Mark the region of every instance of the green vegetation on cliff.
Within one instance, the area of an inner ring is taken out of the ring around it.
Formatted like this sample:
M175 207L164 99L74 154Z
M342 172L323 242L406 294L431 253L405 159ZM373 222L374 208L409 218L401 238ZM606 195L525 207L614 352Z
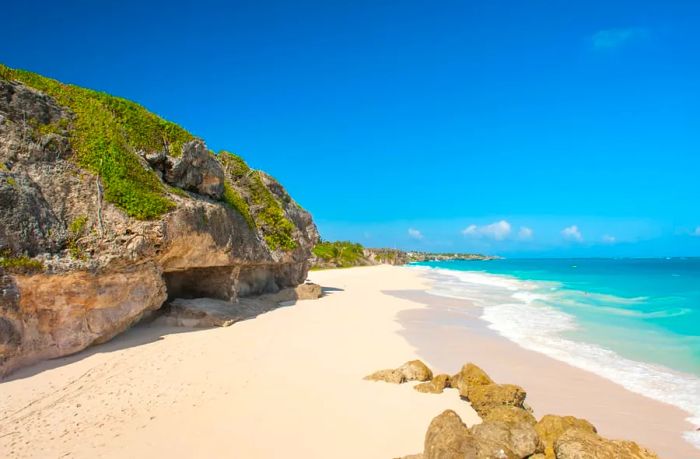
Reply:
M177 206L169 195L175 194L185 198L190 197L184 190L161 182L153 169L146 167L139 156L140 152L152 153L166 150L170 156L180 157L184 143L196 139L193 135L180 127L155 115L136 103L101 92L63 83L28 71L12 69L0 64L0 79L19 82L46 94L73 113L73 117L44 124L34 119L25 120L35 137L50 134L67 135L75 155L74 159L78 165L98 175L103 185L105 199L123 209L130 216L139 219L155 219ZM209 153L218 158L226 173L223 195L221 199L243 216L251 229L259 229L271 249L291 250L295 248L294 225L287 217L282 203L269 190L259 172L253 170L238 156L225 152L218 155Z
M29 274L45 270L42 262L28 257L24 255L14 255L8 249L0 251L0 268L13 273Z
M335 242L322 242L316 245L313 250L313 254L320 260L326 264L330 264L336 267L348 267L361 265L364 255L364 251L363 246L357 243L353 243L348 241L337 241Z
M165 189L153 171L143 167L136 154L138 150L157 151L166 146L172 155L180 154L181 145L195 137L175 124L158 117L136 103L100 92L62 83L28 71L11 69L0 64L0 78L17 81L45 93L73 112L75 116L68 129L69 137L79 165L99 175L104 186L105 199L124 209L130 216L139 219L155 219L175 206L168 197ZM49 133L61 128L61 126L46 125L37 128L42 133Z
M265 185L258 171L251 169L241 157L226 151L221 151L218 156L231 183L227 183L225 198L227 202L242 213L248 221L251 214L256 226L260 228L269 247L274 249L292 250L297 246L293 236L294 225L286 216L281 205ZM249 208L245 201L241 202L233 198L234 188L240 191L249 201Z

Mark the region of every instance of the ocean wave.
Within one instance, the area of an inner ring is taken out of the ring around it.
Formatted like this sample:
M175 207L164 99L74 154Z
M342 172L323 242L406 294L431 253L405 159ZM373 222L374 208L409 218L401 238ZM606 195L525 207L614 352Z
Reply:
M671 317L688 313L687 308L671 308L666 310L646 312L614 307L608 304L627 304L642 303L648 299L644 297L621 299L603 294L608 306L588 304L580 298L586 296L581 292L556 288L557 283L524 281L514 277L487 273L456 271L430 267L431 276L435 282L430 293L466 299L482 307L482 317L490 328L524 348L541 353L579 368L596 374L619 384L631 391L673 405L690 413L689 422L700 428L700 378L651 363L637 361L623 357L614 351L595 344L571 340L561 334L579 329L576 317L552 306L569 299L567 306L590 307L606 313L647 318ZM684 432L684 438L700 449L700 432ZM572 292L579 298L571 299Z

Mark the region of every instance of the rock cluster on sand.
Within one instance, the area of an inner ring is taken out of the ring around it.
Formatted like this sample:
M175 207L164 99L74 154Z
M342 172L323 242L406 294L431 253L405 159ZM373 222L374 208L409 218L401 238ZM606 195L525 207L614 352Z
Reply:
M381 370L364 379L401 383L407 380L400 370L410 364L415 368L419 368L426 381L413 387L419 392L440 393L448 386L457 389L461 397L469 402L482 419L482 423L467 427L453 410L446 410L432 420L426 433L423 453L404 457L404 459L632 459L657 459L656 454L630 441L608 440L599 436L594 426L588 421L570 416L545 415L538 422L525 403L526 392L520 387L510 384L497 384L479 367L471 363L465 364L458 373L451 377L441 374L432 379L426 376L433 373L421 361L412 361L394 370Z

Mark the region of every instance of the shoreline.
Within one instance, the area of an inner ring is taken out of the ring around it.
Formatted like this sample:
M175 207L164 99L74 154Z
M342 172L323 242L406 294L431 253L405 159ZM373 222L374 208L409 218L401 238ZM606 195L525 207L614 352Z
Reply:
M453 389L440 394L422 394L412 389L413 383L398 385L363 380L365 375L419 358L436 373L453 373L470 360L483 368L498 382L522 385L537 416L550 413L589 418L605 437L632 440L656 450L664 458L688 458L698 452L680 438L683 413L678 409L630 392L612 382L518 346L488 329L473 308L465 307L465 301L429 295L430 281L412 268L381 266L310 272L309 279L324 286L323 298L298 302L224 328L190 329L141 324L106 343L75 354L21 369L0 382L4 411L0 416L0 456L10 459L69 455L74 458L161 457L183 458L192 456L388 458L421 452L426 430L433 417L447 409L455 410L468 426L480 422L478 415Z
M425 290L385 291L388 295L412 301L424 308L401 311L399 321L403 325L402 336L416 347L418 355L431 365L453 371L464 361L473 361L498 381L510 381L523 387L528 392L527 401L538 418L546 414L571 415L587 419L593 423L604 437L632 440L652 449L662 457L686 458L698 455L700 451L683 438L683 433L697 429L687 420L692 414L677 407L631 391L616 382L536 351L528 350L491 329L488 322L481 318L482 307L472 304L469 300L445 297L432 294ZM424 271L420 276L430 280Z

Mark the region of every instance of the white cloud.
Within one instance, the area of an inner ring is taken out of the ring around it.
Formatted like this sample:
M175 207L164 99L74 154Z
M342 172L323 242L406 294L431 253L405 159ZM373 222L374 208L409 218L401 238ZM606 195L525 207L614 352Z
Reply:
M417 229L411 228L409 228L408 231L408 236L414 239L420 240L424 238L422 232Z
M600 30L593 34L590 38L591 46L597 50L612 50L635 41L645 40L649 38L650 33L648 29L639 27L631 27L627 28L615 28Z
M518 234L518 238L522 240L532 239L534 233L532 229L527 227L520 227Z
M481 236L497 240L504 240L511 232L511 226L509 222L504 220L502 220L487 225L479 226L473 224L468 226L462 230L462 235L470 237L481 237Z
M567 239L568 239L580 242L584 239L577 225L573 225L562 229L561 234Z
M479 234L479 230L477 226L473 224L462 230L462 234L466 236L474 236Z
M604 243L609 244L613 244L617 241L615 236L612 236L607 234L602 237L603 244Z

